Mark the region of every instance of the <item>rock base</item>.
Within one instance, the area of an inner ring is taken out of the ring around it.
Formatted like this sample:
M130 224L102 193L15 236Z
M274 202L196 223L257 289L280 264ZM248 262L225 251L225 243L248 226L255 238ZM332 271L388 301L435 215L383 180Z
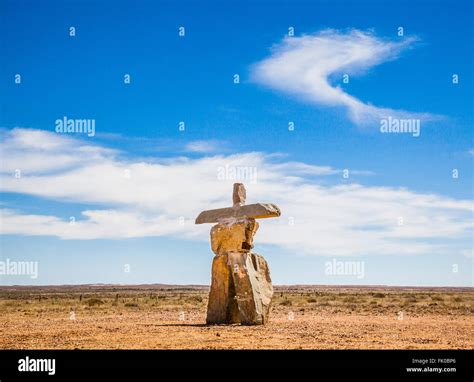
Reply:
M268 266L266 260L260 255L248 252L230 252L214 256L212 268L212 280L206 320L208 324L231 324L254 325L265 324L268 320L273 290Z

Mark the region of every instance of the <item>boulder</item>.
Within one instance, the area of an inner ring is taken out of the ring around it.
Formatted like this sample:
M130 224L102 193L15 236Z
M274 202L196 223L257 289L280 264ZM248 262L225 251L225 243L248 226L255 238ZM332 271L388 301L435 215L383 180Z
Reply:
M207 310L207 316L206 320L207 324L228 324L239 323L240 321L239 311L235 294L234 282L228 264L227 255L218 255L214 257L212 267L212 276L211 289L209 295L209 300Z
M240 323L244 325L250 325L265 324L268 320L273 292L269 270L267 263L263 257L254 253L234 253L227 254L229 267L232 271L233 285L239 311Z
M259 226L257 222L253 219L245 219L231 224L218 224L212 227L210 235L211 247L212 251L217 255L223 255L229 252L249 252L253 247L253 238Z

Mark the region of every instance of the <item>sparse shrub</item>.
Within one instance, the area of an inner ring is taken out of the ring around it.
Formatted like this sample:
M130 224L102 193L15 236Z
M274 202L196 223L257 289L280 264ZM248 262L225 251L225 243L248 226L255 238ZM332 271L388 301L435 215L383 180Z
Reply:
M87 300L87 305L91 307L93 306L100 305L104 304L104 303L101 299L97 298L89 298L91 299Z
M281 300L280 305L287 306L291 306L292 304L292 302L290 300L286 299L282 301Z
M201 303L203 300L204 299L200 296L193 296L189 299L192 301L195 301Z
M343 302L348 303L353 303L358 302L358 299L354 296L348 296L343 299Z

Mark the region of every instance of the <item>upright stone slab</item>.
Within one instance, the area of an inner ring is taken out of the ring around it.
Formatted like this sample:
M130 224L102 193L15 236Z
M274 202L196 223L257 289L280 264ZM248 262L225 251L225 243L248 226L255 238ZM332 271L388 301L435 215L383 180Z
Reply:
M246 325L265 324L268 320L270 309L270 305L273 292L268 266L264 258L258 254L250 253L228 253L228 263L232 271L233 283L234 283L235 293L240 315L240 323Z
M265 324L268 320L273 292L268 264L262 256L251 252L253 245L253 238L259 226L255 219L280 216L280 209L275 204L261 204L245 205L246 195L245 187L240 183L235 183L233 194L233 207L204 211L196 218L196 224L218 222L211 230L211 247L215 255L212 267L212 279L206 320L208 324L230 324L239 323L247 325Z
M240 318L238 306L235 297L235 290L234 283L230 268L227 263L228 262L227 255L218 255L214 257L212 267L212 280L207 311L207 324L232 324L240 322Z

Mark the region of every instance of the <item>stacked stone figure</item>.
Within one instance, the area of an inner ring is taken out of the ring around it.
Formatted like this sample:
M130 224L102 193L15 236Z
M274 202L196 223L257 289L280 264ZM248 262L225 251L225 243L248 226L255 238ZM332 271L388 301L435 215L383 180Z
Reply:
M215 255L212 266L212 279L207 312L207 324L230 324L239 323L245 325L265 324L268 320L271 301L273 293L269 269L266 261L261 255L251 252L253 245L253 238L259 226L256 219L262 218L277 217L281 214L279 208L273 204L259 204L245 205L246 193L243 183L235 183L233 194L233 207L204 211L196 218L196 224L209 223L217 223L211 230L211 247Z

